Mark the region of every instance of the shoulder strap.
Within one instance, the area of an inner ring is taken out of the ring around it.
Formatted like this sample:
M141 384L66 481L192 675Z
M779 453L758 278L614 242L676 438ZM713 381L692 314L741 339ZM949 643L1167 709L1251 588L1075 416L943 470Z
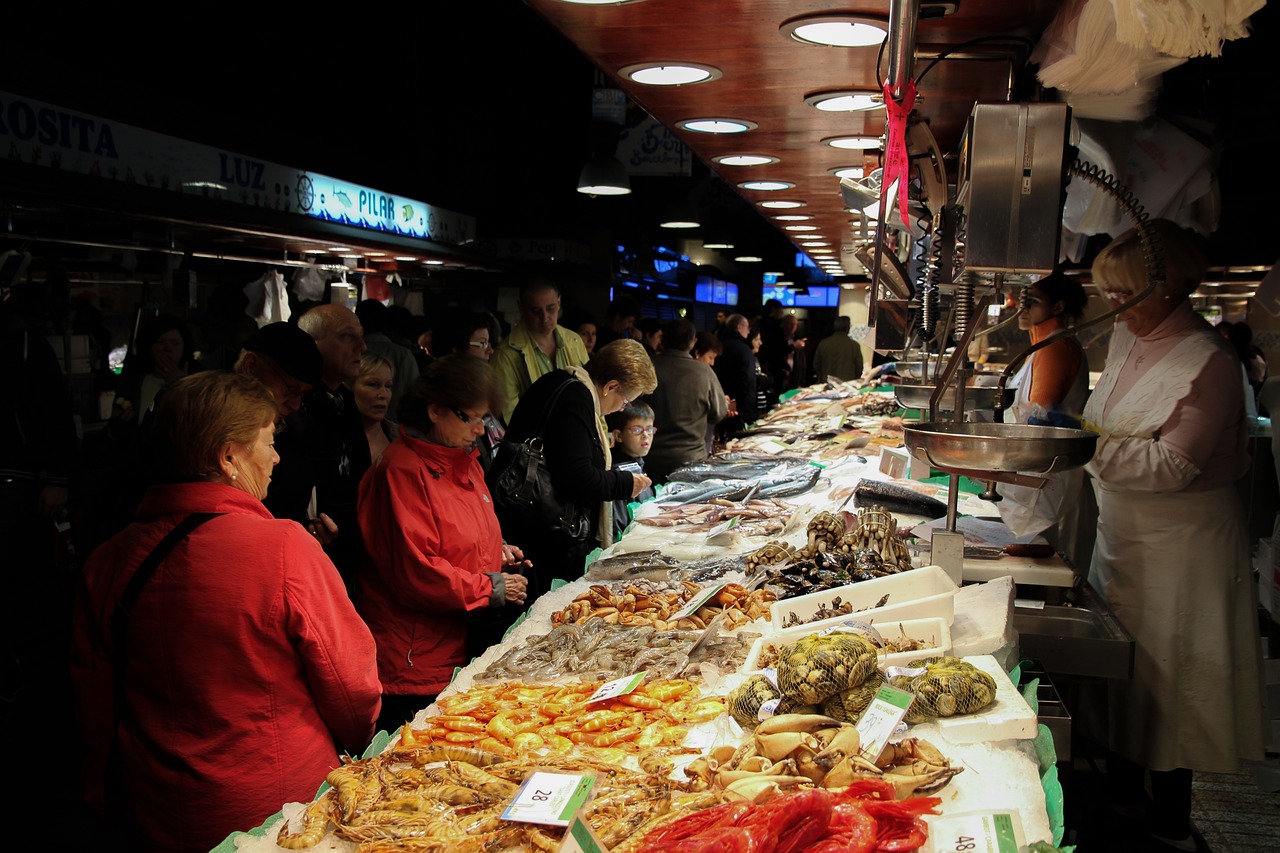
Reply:
M559 385L548 400L544 405L541 411L536 436L541 437L545 428L550 415L554 408L556 403L566 387L577 380L572 374L568 374L568 378Z
M159 565L175 546L199 526L223 513L193 513L182 520L162 539L144 560L131 578L116 606L112 624L112 633L117 657L127 639L127 631L131 611L143 588L153 575Z

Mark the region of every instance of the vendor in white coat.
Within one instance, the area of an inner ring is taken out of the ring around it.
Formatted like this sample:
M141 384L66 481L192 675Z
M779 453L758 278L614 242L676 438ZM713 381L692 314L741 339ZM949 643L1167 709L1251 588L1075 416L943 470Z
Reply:
M1112 801L1117 809L1146 806L1154 843L1170 850L1194 850L1190 822L1192 771L1232 772L1242 759L1262 758L1264 711L1256 612L1244 512L1233 484L1247 470L1246 427L1238 360L1218 334L1192 309L1189 298L1207 267L1200 237L1157 219L1166 279L1149 297L1120 315L1112 337L1106 367L1085 409L1085 426L1100 433L1094 458L1086 467L1094 479L1100 513L1090 580L1135 640L1134 679L1111 684L1109 710L1109 774L1116 787ZM1128 300L1146 287L1144 258L1137 233L1130 230L1102 250L1092 267L1094 282L1114 306ZM1145 802L1143 770L1151 773L1151 802Z

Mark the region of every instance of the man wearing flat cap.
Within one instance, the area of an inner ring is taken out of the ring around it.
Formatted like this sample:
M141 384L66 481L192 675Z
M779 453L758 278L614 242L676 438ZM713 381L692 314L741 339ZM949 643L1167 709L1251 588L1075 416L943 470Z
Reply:
M299 410L304 393L319 385L322 381L323 361L313 337L288 322L278 322L261 327L246 342L234 367L234 371L250 374L265 384L275 397L279 418L283 419Z

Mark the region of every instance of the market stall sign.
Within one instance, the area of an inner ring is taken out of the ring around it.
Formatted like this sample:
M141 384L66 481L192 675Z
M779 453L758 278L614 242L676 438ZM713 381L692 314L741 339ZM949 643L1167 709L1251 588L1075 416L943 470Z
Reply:
M689 600L683 608L670 616L668 621L676 621L688 618L693 615L724 588L727 584L722 583L711 587Z
M586 700L586 704L612 699L632 692L642 683L648 670L609 681L602 685Z
M588 823L582 817L581 813L576 813L570 823L560 847L558 849L558 853L606 853L607 849L595 834Z
M588 799L596 780L593 774L564 774L535 771L526 780L501 816L503 820L563 827L567 827L575 814Z
M873 762L878 757L901 722L914 697L909 693L885 685L878 690L875 698L859 720L857 726L862 746L860 751L862 756Z
M81 175L311 217L377 231L459 245L475 238L475 218L411 199L290 166L277 164L0 91L0 139L9 160Z

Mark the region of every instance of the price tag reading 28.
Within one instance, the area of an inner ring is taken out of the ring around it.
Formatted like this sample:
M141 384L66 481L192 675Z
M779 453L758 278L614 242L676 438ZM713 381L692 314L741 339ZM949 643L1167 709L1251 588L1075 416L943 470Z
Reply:
M527 778L501 817L505 820L562 827L568 826L574 814L587 800L596 781L593 774L564 774L536 771Z

